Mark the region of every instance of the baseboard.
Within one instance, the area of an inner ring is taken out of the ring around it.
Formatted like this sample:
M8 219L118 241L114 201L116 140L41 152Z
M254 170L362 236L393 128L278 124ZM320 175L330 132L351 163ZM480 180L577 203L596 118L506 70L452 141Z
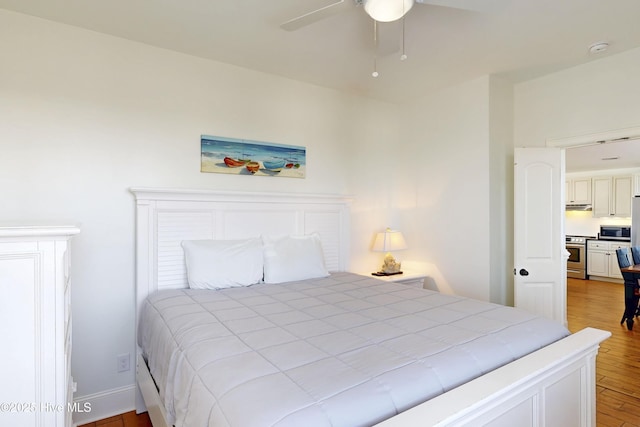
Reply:
M625 280L621 279L608 277L604 277L592 275L589 275L588 278L589 280L602 281L616 283L623 284Z
M85 424L135 410L135 406L136 384L124 387L84 396L81 396L74 399L74 406L77 410L73 415L73 424L76 426Z

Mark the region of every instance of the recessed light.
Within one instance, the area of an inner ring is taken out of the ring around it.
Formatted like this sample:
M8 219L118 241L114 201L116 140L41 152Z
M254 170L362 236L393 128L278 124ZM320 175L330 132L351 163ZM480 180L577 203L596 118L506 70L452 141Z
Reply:
M609 46L609 43L605 42L598 42L593 44L588 48L588 49L591 54L596 54L607 50Z

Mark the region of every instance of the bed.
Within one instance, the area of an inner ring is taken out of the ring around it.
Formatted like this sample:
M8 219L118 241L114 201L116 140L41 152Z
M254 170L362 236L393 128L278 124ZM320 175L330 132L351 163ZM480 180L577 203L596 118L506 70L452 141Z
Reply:
M591 328L569 335L561 325L510 308L398 285L348 273L350 198L342 196L132 188L136 201L136 265L138 341L137 380L139 386L138 413L147 409L154 426L257 425L311 425L380 425L388 427L414 425L595 425L595 360L599 344L611 334ZM182 241L249 239L273 235L318 236L329 276L216 290L189 289ZM166 318L177 318L177 324L163 323ZM212 360L202 361L204 354L214 354Z

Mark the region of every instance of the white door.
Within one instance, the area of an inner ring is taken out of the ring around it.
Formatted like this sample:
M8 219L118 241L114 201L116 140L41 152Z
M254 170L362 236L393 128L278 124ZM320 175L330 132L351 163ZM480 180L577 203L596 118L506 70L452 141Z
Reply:
M565 182L564 165L564 150L556 148L515 148L514 185L514 212L515 285L514 294L515 306L560 322L566 325L566 265L568 254L565 248L564 217L564 187Z

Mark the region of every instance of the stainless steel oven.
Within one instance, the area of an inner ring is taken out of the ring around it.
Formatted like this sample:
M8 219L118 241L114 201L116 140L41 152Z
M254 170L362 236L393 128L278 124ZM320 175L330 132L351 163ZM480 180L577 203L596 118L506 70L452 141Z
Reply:
M567 262L567 277L581 279L587 279L587 261L586 240L592 237L582 236L566 236L566 250L570 253Z

